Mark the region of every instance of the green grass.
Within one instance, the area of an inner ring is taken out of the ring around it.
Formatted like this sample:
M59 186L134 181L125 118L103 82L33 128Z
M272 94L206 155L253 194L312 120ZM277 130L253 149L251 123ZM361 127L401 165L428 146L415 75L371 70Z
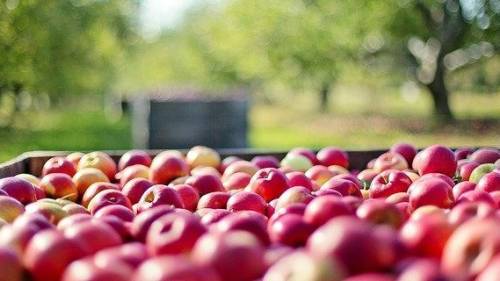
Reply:
M455 95L451 102L460 121L454 125L442 126L433 123L429 117L430 102L425 94L407 102L396 93L378 94L371 94L367 91L348 89L339 89L332 98L330 114L323 114L316 112L314 97L309 95L298 95L281 99L275 105L255 104L250 113L250 133L249 137L251 146L259 148L286 149L297 146L303 146L316 148L333 145L354 149L387 147L398 141L407 141L420 146L438 143L454 146L500 146L500 95ZM128 149L132 147L129 118L127 116L117 121L110 121L103 112L90 105L86 107L94 110L87 109L83 106L67 105L67 107L40 112L26 112L16 117L16 121L12 129L0 129L0 161L4 161L26 151L35 150L87 150Z

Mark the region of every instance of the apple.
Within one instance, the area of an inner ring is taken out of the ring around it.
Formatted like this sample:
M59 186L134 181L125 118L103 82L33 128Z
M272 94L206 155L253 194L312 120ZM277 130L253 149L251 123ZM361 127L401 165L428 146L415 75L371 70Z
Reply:
M452 191L453 191L454 198L459 198L461 194L462 194L468 191L474 190L476 186L476 184L468 181L464 181L459 183L454 186Z
M235 173L230 175L225 178L223 182L223 185L226 190L236 190L245 188L249 183L251 179L252 176L246 173L242 172L237 172Z
M230 211L222 209L202 209L197 211L197 215L201 216L201 223L207 226L210 225L219 221L223 218L231 213Z
M423 181L429 179L439 179L445 181L449 186L453 188L455 184L452 178L449 177L443 174L437 173L429 173L420 177L415 181L413 182ZM411 191L412 190L408 191L411 192Z
M488 204L494 208L497 208L497 205L493 198L488 192L476 190L472 190L466 192L462 194L457 198L456 203L457 205L466 202L482 202Z
M78 191L76 186L72 180L70 176L64 173L50 173L43 177L40 183L40 188L42 188L46 195L52 198L63 198L72 201L76 201L78 198Z
M195 245L193 251L193 260L203 266L214 268L220 276L222 281L231 281L235 280L246 281L251 281L261 276L265 271L265 265L263 259L258 257L263 257L265 252L264 248L261 244L258 239L246 232L242 231L233 231L225 233L209 233L201 237Z
M163 256L151 258L143 263L135 272L131 279L133 281L177 281L192 281L198 280L209 281L222 281L212 267L198 265L185 256L176 255L174 256Z
M130 222L134 219L134 214L131 209L126 207L122 205L108 205L101 208L97 211L95 212L94 217L99 218L99 217L108 216L114 216L124 221Z
M379 174L378 172L372 169L364 169L366 170L362 170L357 176L358 179L363 183L363 187L368 188L372 182L375 177Z
M121 205L129 209L133 208L132 207L131 203L127 196L126 196L118 190L109 189L100 192L90 200L88 207L87 207L91 214L95 214L100 209L107 206L114 205Z
M319 197L323 196L330 195L338 197L343 197L343 195L339 192L335 190L331 189L326 189L320 190L322 189L315 191L312 192L312 193L315 197Z
M349 161L348 154L344 151L338 148L334 147L325 147L318 152L316 156L320 164L325 166L336 165L343 166L341 167L348 168L349 166Z
M432 145L419 152L415 157L413 163L413 169L417 171L421 175L432 173L441 173L446 175L450 177L454 176L457 166L457 165L454 153L447 147L440 145Z
M273 245L272 245L267 248L265 254L264 259L266 266L268 269L275 264L280 260L285 257L295 252L295 248L284 245L277 244Z
M393 152L387 152L377 157L373 165L373 169L376 171L381 172L383 171L392 169L393 170L404 170L408 168L408 164L404 157L401 154Z
M67 266L74 261L82 257L86 254L81 246L80 242L66 237L58 231L54 230L45 230L36 234L29 243L25 252L24 261L24 265L27 270L29 270L31 276L35 281L60 280Z
M343 201L349 205L352 209L354 211L362 204L363 200L363 198L358 196L342 196L342 201Z
M467 181L469 180L471 175L475 168L477 168L480 164L476 162L469 162L465 164L458 168L458 174L463 181Z
M480 164L491 163L493 163L499 159L500 159L500 152L498 149L492 148L480 148L470 155L471 160Z
M187 176L189 173L189 166L186 161L182 157L182 155L168 151L164 151L156 156L153 160L150 167L150 180L155 184L164 184L168 183L177 178Z
M331 179L339 179L348 180L352 182L360 189L364 188L362 183L355 175L351 174L340 174L335 176Z
M318 258L305 251L298 250L291 253L278 260L275 264L271 266L264 276L262 281L288 281L286 280L295 281L303 280L326 281L337 281L344 280L345 274L344 270L337 262L326 259Z
M489 193L490 195L493 199L498 207L500 207L500 191L494 191Z
M0 218L8 223L12 223L15 219L23 213L25 209L22 203L15 199L15 198L7 196L0 196Z
M496 254L499 253L500 245L500 224L498 218L489 218L485 219L472 219L459 226L453 233L446 244L444 248L441 266L445 274L452 280L471 280L486 268Z
M40 214L46 217L51 223L56 224L62 219L69 214L64 210L62 205L57 202L58 201L45 199L41 200L26 205L25 212L29 214Z
M472 148L457 148L454 153L457 160L467 159L470 155L474 152Z
M49 229L53 228L53 226L45 217L40 214L23 214L16 219L12 224L9 224L0 229L0 246L6 246L12 249L21 257L23 256L26 247L29 242L34 235L42 230Z
M354 214L352 208L341 199L334 196L322 196L314 199L308 204L305 210L304 215L304 220L310 224L314 225L318 227L324 224L331 219L335 217L342 216L349 216Z
M282 208L273 213L269 218L268 222L268 226L271 225L280 218L285 215L290 214L294 214L298 215L303 216L306 208L306 204L302 203L295 203L288 206Z
M401 192L406 192L412 183L411 179L403 172L395 170L386 170L381 173L374 178L370 184L369 195L372 198L381 198L387 197L393 194Z
M125 168L116 174L115 178L120 181L120 186L122 186L123 187L126 183L135 178L138 178L149 179L149 173L150 175L149 167L142 165L138 164L134 164L136 165L129 166Z
M146 191L148 189L153 185L153 183L146 179L142 178L134 178L125 184L121 190L124 195L127 196L131 203L131 204L135 204L138 203L141 197Z
M105 190L119 190L119 187L115 184L114 184L107 182L97 182L92 184L85 190L85 191L82 197L81 202L82 206L87 207L91 200L99 193Z
M476 190L481 191L490 192L495 191L499 191L500 189L500 172L491 172L489 173L484 175L479 181L476 186Z
M64 230L68 228L81 222L88 221L92 219L93 217L89 214L75 214L77 215L68 216L64 218L58 222L57 227L60 230Z
M306 188L309 190L313 190L313 184L309 178L304 174L304 173L296 171L294 172L290 172L286 174L290 187L301 186Z
M386 198L385 201L389 203L396 204L404 202L409 202L409 196L407 192L399 192L391 195Z
M308 238L314 230L314 227L305 221L304 220L301 215L293 214L285 214L275 220L269 224L268 229L269 235L272 242L286 245L294 247L304 246Z
M280 166L284 169L288 171L297 171L304 172L308 170L308 169L312 167L312 164L308 157L298 154L291 154L289 153L284 157L280 163Z
M412 171L408 170L404 170L403 172L413 181L411 182L414 182L420 178L420 177L421 176L416 173Z
M169 205L161 205L159 206L144 210L144 211L136 215L133 221L130 229L133 236L137 241L144 242L146 238L149 229L152 223L160 217L173 211L174 210L173 206Z
M76 241L87 255L92 255L103 249L120 245L122 242L120 235L110 226L96 220L90 220L86 221L83 221L77 224L67 227L64 231L64 236L69 239Z
M93 259L91 257L79 260L78 260L70 264L66 270L65 270L61 281L125 281L129 280L131 275L132 275L133 271L128 265L119 262L115 262L110 266L103 266L99 264Z
M151 165L152 160L150 156L147 152L140 150L132 150L125 152L120 158L118 164L118 170L121 171L125 169L127 167L135 165L143 165L147 167Z
M211 230L218 233L223 233L231 231L240 230L246 231L252 234L256 237L261 241L263 245L269 245L269 237L266 229L267 227L267 218L263 215L259 213L252 211L240 211L240 212L227 215L220 220L216 223L212 225Z
M288 189L280 195L277 202L276 207L277 210L295 203L302 203L306 204L310 202L310 201L314 199L314 196L312 195L310 190L302 186L295 186Z
M488 163L486 164L482 164L476 167L472 172L469 177L469 181L470 181L477 184L481 179L483 176L489 173L494 172L496 168L495 164Z
M434 179L421 180L414 183L410 186L409 198L409 202L411 210L415 210L420 207L426 205L433 205L442 208L448 208L452 207L454 203L454 199L451 187L445 181L436 178Z
M15 175L16 178L20 178L27 181L31 183L36 187L37 185L38 187L40 183L40 179L37 177L31 174L22 173L20 174Z
M209 208L216 209L225 209L228 201L231 196L230 194L226 192L218 191L219 192L214 192L208 193L200 197L200 198L197 205L197 209Z
M218 152L210 148L203 146L195 146L190 149L186 155L186 160L191 168L202 166L203 167L209 167L218 168L221 162L220 156Z
M344 281L393 281L397 280L393 276L389 274L379 273L363 273L365 274L361 274L349 277L343 280Z
M397 153L403 156L405 159L408 165L412 165L413 160L417 153L417 149L412 145L407 143L398 143L391 146L390 151L390 152Z
M20 259L17 255L12 249L5 247L0 247L0 271L2 274L0 280L5 281L20 281L24 279L22 279L23 273L23 269L22 264Z
M154 221L149 230L147 235L146 244L151 254L156 255L169 255L186 253L190 252L193 247L200 236L202 236L207 230L197 217L191 214L187 215L183 215L173 212L161 217Z
M62 173L66 174L71 177L76 173L76 166L69 160L64 157L60 156L56 156L51 158L44 163L42 170L42 176L45 176L52 173Z
M310 162L314 165L318 165L319 163L315 153L310 149L301 147L296 147L298 148L294 148L289 151L289 154L296 154L301 155L309 159Z
M0 179L0 189L23 204L28 204L32 202L36 201L36 195L34 187L32 183L23 179L15 177L8 177Z
M474 218L485 218L489 217L494 216L496 207L484 202L463 202L455 207L449 212L448 217L449 222L453 225L457 226L463 224L464 222Z
M336 178L334 177L321 186L321 189L330 189L335 190L339 192L344 196L349 196L349 195L358 197L362 197L362 195L360 189L356 184L349 180Z
M361 219L367 221L371 222L375 224L385 224L397 229L403 224L404 220L404 214L394 204L388 203L384 200L380 199L372 199L364 201L357 209L356 212L356 216Z
M276 157L272 156L256 156L252 158L251 163L258 167L259 169L268 168L279 168L280 164L278 159Z
M95 151L82 156L78 164L78 170L81 170L85 168L95 168L100 170L110 179L114 178L117 171L117 166L113 159L107 154L99 151Z
M402 227L399 233L401 241L402 241L412 255L431 258L435 258L439 259L442 255L443 249L453 231L453 226L447 221L446 217L434 214L428 214L419 218L415 218L413 215Z
M289 188L288 180L284 174L280 170L273 168L266 168L258 171L252 178L247 188L249 192L250 191L256 193L264 198L268 202L274 199L279 197L285 190Z
M229 176L235 173L239 172L243 172L248 174L252 176L259 170L259 167L252 163L248 161L243 160L239 160L234 162L227 166L223 173L223 179L225 179Z
M76 186L80 197L82 197L91 184L99 182L109 182L109 180L107 176L100 170L95 168L85 168L81 170L80 170L74 175L72 179Z
M219 170L222 173L224 173L226 168L231 164L237 161L239 161L243 160L239 157L235 156L228 156L222 160L220 165ZM276 161L279 163L279 162L277 159Z
M129 243L114 247L112 247L99 251L94 257L95 263L104 266L113 265L117 261L125 264L134 269L138 267L145 261L150 257L146 247L143 243L137 242L131 242Z
M66 156L66 159L70 161L76 167L77 167L80 160L85 154L80 152L73 152Z
M500 274L500 255L496 255L495 257L489 264L479 275L475 280L478 281L489 281L497 279Z
M178 185L173 185L172 188L177 191L180 197L185 209L192 211L195 211L197 208L198 202L200 198L198 191L193 187L189 185L185 184L180 184Z
M333 171L329 170L328 167L321 165L316 165L307 170L305 174L305 175L313 181L317 183L318 185L322 185L323 184L334 176L336 175Z
M219 191L223 191L225 190L223 185L221 179L213 175L207 174L204 175L192 176L187 179L185 183L195 188L201 196L202 196L208 193Z
M400 281L429 281L448 280L441 271L439 261L428 259L420 258L422 259L414 259L407 265L405 267L399 276L397 280Z
M246 191L241 191L232 195L227 202L227 210L234 212L245 210L249 210L264 214L266 213L267 204L265 200L259 195L255 193Z
M221 177L221 174L217 168L206 166L197 166L199 167L194 167L191 171L191 175L194 176L209 174L219 178Z

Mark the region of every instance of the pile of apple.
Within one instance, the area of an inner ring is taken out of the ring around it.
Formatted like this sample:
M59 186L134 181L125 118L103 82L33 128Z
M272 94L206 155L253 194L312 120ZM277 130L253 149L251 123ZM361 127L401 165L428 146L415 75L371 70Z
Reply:
M163 151L152 159L146 152L135 150L125 153L116 165L110 156L102 152L53 157L45 163L40 178L26 173L0 180L0 281L32 280L37 281L283 281L446 281L500 281L500 150L492 148L452 150L445 146L433 145L418 152L411 144L398 144L369 163L364 171L349 171L349 155L341 149L328 146L317 153L305 148L292 149L281 161L271 156L256 156L249 162L233 156L222 159L215 150L201 146L193 147L186 155L174 150Z

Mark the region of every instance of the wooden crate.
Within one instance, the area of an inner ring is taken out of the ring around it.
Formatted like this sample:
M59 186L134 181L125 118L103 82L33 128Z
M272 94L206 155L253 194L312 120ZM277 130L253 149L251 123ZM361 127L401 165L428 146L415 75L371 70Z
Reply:
M0 179L22 173L27 173L40 176L43 165L48 159L54 156L66 155L70 153L65 151L34 151L24 153L17 157L0 165ZM233 156L237 156L245 160L249 160L258 155L271 155L281 159L286 155L286 151L257 150L255 149L221 149L218 150L222 157ZM363 169L370 160L377 157L388 150L386 149L380 149L376 150L354 150L348 151L350 161L351 169ZM104 151L112 156L115 161L118 161L119 157L127 151ZM163 150L147 150L150 155L154 156ZM179 150L183 152L187 150Z

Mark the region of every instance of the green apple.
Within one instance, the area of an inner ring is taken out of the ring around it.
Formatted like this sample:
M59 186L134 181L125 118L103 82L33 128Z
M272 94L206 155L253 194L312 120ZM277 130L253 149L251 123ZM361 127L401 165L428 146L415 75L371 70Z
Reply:
M311 162L307 157L297 154L287 154L285 158L282 159L281 163L281 167L287 169L285 170L298 171L304 172L306 171L313 166Z
M496 167L495 164L489 163L485 164L482 164L475 168L472 172L469 178L469 182L470 181L477 184L484 175L489 173L493 171Z

